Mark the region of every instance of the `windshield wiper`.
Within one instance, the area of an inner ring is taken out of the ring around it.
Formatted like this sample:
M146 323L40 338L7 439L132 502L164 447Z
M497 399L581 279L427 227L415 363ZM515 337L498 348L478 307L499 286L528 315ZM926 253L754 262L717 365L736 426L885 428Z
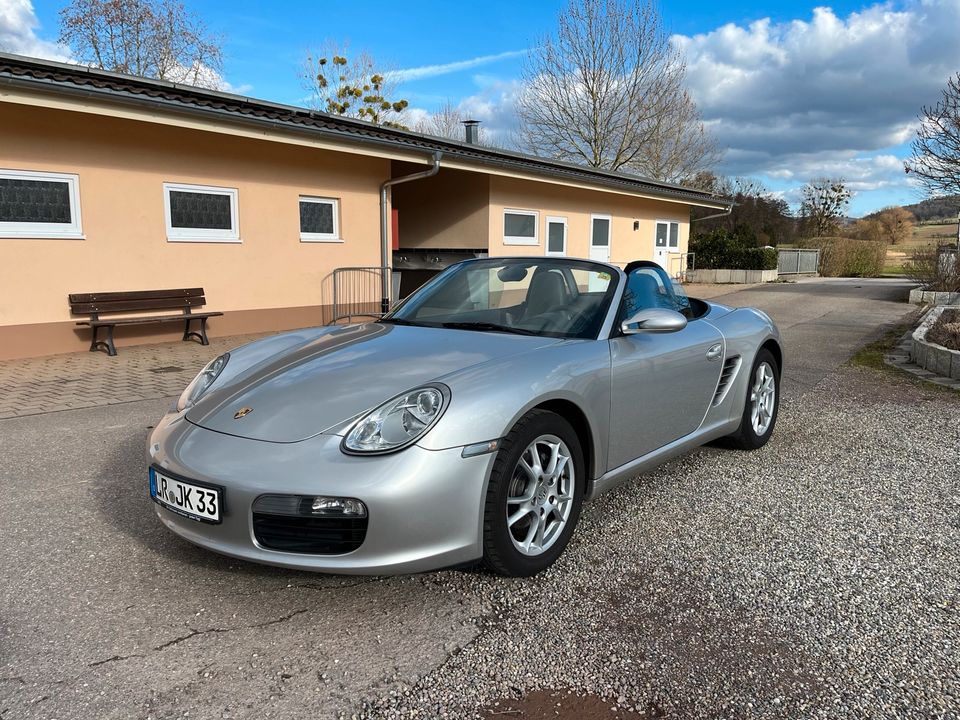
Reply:
M384 317L379 319L375 322L382 323L399 325L408 326L422 326L421 324L408 320L402 318L392 317Z
M460 321L458 322L446 322L442 323L442 327L452 329L474 330L484 332L503 332L516 334L534 336L539 334L529 329L506 326L488 322L478 322Z

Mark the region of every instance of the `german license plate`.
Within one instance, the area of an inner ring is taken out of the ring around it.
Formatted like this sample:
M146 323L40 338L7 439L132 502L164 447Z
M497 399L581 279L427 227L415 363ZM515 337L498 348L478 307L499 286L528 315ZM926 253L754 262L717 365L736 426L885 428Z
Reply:
M219 523L221 519L221 490L214 488L201 486L171 477L151 467L149 473L151 497L159 504L174 512L195 520L211 523Z

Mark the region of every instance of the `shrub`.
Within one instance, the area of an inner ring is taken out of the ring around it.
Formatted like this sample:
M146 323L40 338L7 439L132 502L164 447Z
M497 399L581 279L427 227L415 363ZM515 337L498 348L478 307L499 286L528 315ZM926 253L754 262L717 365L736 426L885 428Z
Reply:
M954 310L945 310L931 328L927 331L926 340L935 343L952 350L956 350L960 351L960 311Z
M737 232L731 233L723 229L717 229L712 232L695 236L691 239L689 249L695 256L696 268L703 269L771 270L777 268L778 254L774 248L759 248L753 246L753 234L741 234Z
M952 250L929 247L916 250L911 260L904 265L904 270L908 277L918 283L924 288L932 291L955 292L960 292L960 264Z
M804 242L808 247L821 249L820 275L830 277L878 277L882 272L885 264L887 247L884 243L839 237L818 237Z

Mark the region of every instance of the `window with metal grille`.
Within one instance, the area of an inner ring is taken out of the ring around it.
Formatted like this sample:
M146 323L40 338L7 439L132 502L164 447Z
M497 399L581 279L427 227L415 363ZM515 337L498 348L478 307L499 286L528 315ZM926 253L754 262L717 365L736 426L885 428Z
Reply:
M299 202L300 224L300 239L304 242L340 242L338 215L338 200L331 198L300 196Z
M237 203L237 189L165 183L164 186L167 235L169 241L204 242L239 242Z
M0 170L0 237L15 238L49 238L82 239L78 189L78 175L68 174L11 170Z

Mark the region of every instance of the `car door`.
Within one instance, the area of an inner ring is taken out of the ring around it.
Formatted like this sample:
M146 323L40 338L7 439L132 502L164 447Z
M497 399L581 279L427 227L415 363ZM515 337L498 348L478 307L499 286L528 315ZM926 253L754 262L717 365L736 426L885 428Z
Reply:
M700 426L714 394L721 370L723 355L723 336L714 326L703 320L691 319L683 330L670 333L643 333L614 336L609 340L611 360L611 415L608 469L612 469L651 452L691 433ZM669 278L662 269L646 263L628 273L627 287L616 326L639 309L658 307L683 310L673 295ZM640 278L633 273L656 277L662 292L653 298L630 292Z

